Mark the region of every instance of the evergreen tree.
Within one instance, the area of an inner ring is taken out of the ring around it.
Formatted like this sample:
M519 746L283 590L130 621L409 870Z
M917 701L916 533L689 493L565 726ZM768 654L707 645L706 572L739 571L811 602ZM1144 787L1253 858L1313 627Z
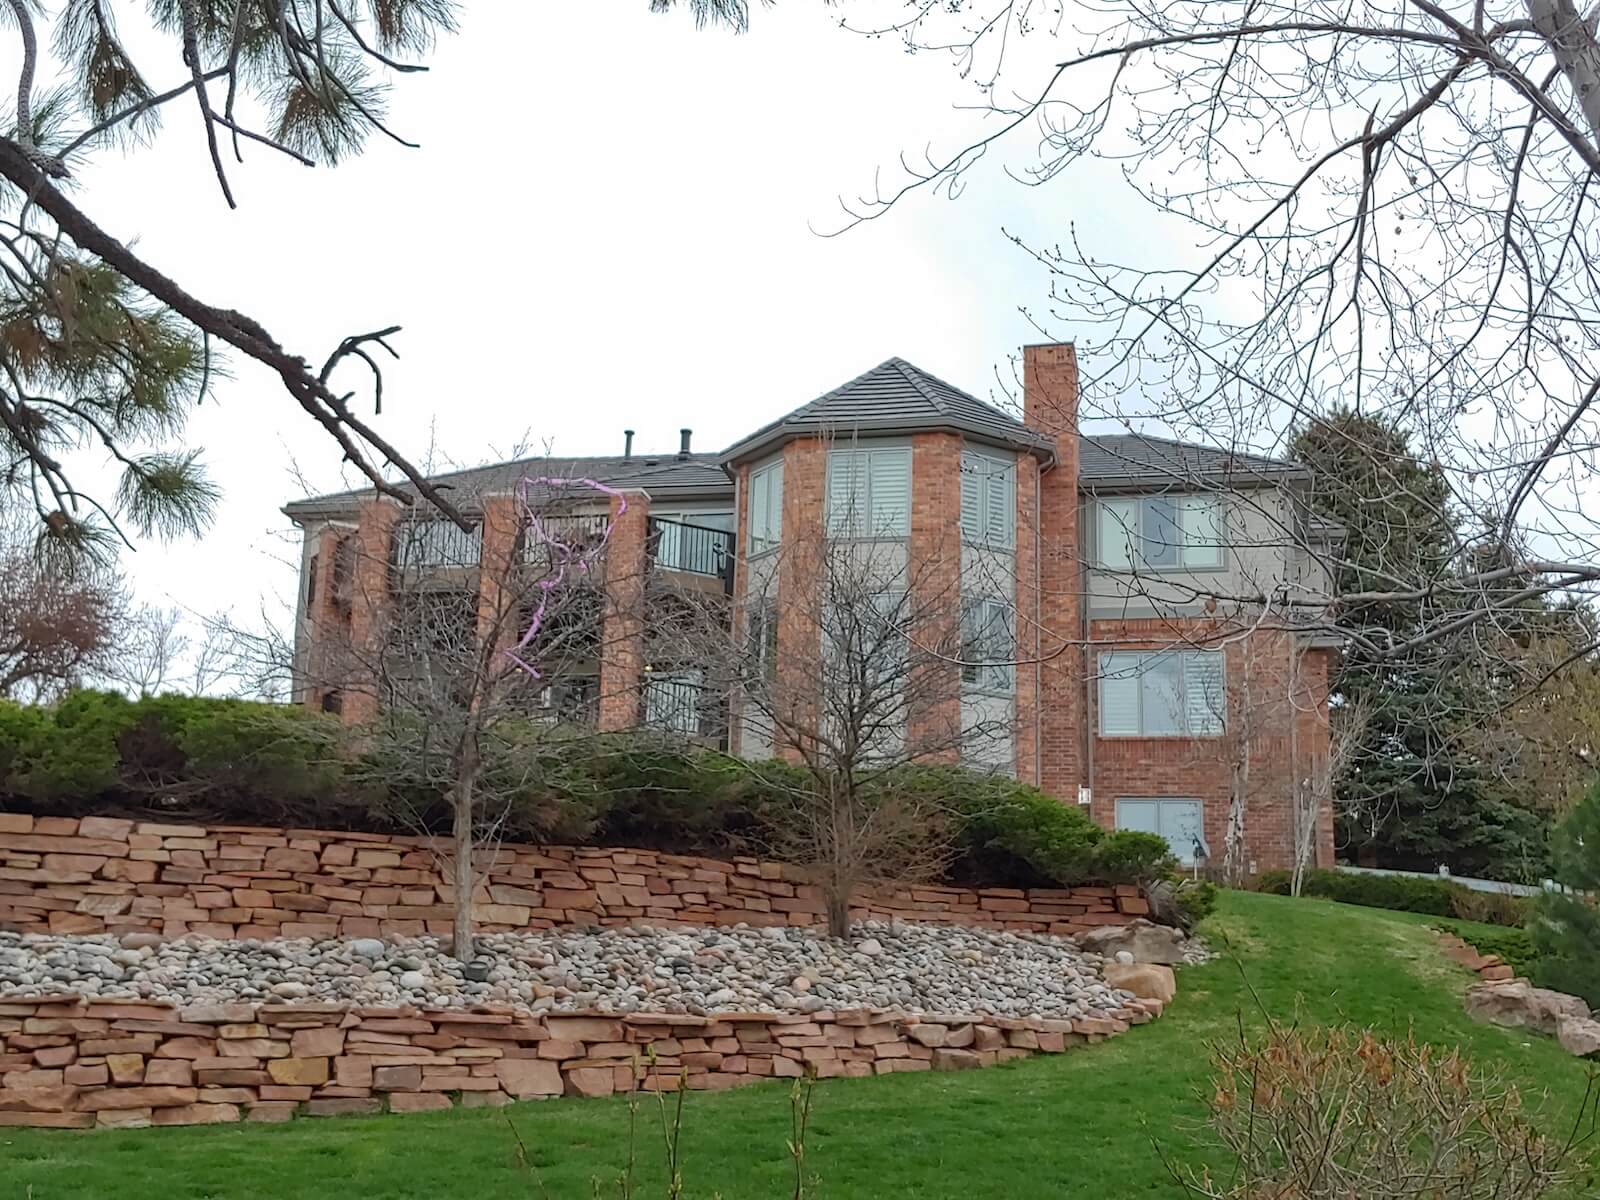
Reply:
M9 43L7 95L16 99L0 120L0 511L31 512L44 545L75 551L105 548L129 527L141 533L193 533L209 521L218 494L182 437L186 416L219 373L213 350L255 361L281 380L295 406L327 430L346 459L379 491L409 505L417 494L466 527L464 517L353 407L338 367L371 370L375 409L382 395L378 350L388 351L395 326L342 339L317 369L287 349L248 314L206 303L139 255L131 243L107 231L118 226L117 197L78 186L89 155L107 148L140 149L171 106L194 116L222 199L234 207L232 176L248 151L283 155L307 166L337 163L358 152L373 133L404 141L385 124L386 88L401 74L417 71L436 37L455 28L454 0L149 0L147 5L67 0L56 6L12 0L0 4L0 33ZM121 466L117 496L93 497L76 483L72 452L87 446L106 453ZM696 23L746 27L745 0L649 0L655 10L687 7ZM196 200L175 186L162 202L177 207ZM408 478L412 491L396 486L383 472L392 467ZM148 26L126 37L117 19ZM90 216L97 201L110 218Z
M1595 898L1600 895L1600 787L1595 788L1578 804L1556 832L1554 849L1555 879L1571 891L1545 893L1538 899L1532 932L1539 959L1533 972L1539 984L1583 997L1592 1006L1600 1007L1600 909Z
M1545 868L1544 821L1518 801L1518 790L1488 767L1471 732L1489 718L1508 681L1502 664L1510 628L1439 641L1396 662L1383 652L1440 619L1442 607L1457 602L1448 581L1459 543L1448 483L1438 468L1417 459L1405 429L1381 417L1340 408L1299 431L1292 452L1311 471L1310 508L1343 526L1345 541L1335 578L1341 596L1400 590L1413 581L1439 580L1439 599L1366 601L1341 605L1339 626L1350 633L1332 686L1336 721L1341 709L1360 709L1365 721L1346 776L1334 782L1339 844L1349 852L1373 854L1380 865L1431 871L1442 863L1458 873L1517 879L1540 877Z

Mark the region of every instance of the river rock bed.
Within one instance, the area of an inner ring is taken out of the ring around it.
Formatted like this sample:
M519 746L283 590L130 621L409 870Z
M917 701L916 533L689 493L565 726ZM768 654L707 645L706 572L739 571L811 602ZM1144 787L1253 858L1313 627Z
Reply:
M1105 984L1101 956L1081 950L1071 938L950 926L871 921L858 924L847 939L828 939L799 928L613 928L481 935L476 962L464 964L443 951L438 939L219 940L193 937L167 942L155 935L43 936L0 932L0 996L77 992L90 996L172 1000L182 1005L231 1001L282 1002L305 1001L428 1007L507 1004L532 1012L597 1010L702 1014L720 1011L795 1011L873 1007L929 1012L1077 1018L1120 1008L1129 995Z

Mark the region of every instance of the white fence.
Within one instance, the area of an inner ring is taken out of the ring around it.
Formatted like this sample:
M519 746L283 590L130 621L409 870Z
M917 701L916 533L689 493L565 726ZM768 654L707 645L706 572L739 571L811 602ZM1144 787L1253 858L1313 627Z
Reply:
M1536 896L1545 890L1554 890L1557 885L1547 880L1541 885L1528 885L1453 875L1445 868L1441 868L1437 874L1418 872L1340 865L1336 869L1345 873L1429 879L1446 879L1474 891L1522 896Z

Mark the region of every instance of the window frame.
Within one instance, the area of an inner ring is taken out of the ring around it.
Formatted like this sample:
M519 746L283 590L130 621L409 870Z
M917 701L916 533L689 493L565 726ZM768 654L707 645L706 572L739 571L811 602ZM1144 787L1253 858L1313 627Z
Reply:
M1225 708L1227 681L1226 655L1222 649L1175 648L1103 650L1097 655L1096 736L1109 739L1165 739L1202 740L1220 738L1226 734L1226 712L1215 713L1215 726L1196 731L1191 721L1192 705L1189 690L1189 677L1192 661L1205 656L1216 664L1216 686ZM1146 692L1142 684L1150 662L1165 658L1176 658L1180 665L1178 688L1178 714L1183 728L1173 731L1151 731L1146 714ZM1109 683L1129 679L1128 668L1116 666L1112 661L1120 657L1143 660L1131 676L1137 683L1137 728L1132 731L1108 731L1106 724L1107 709L1106 690Z
M960 617L961 653L960 679L963 691L978 694L1013 697L1015 693L1016 608L1012 603L1000 596L962 596ZM999 634L1004 640L1007 653L991 655L987 643L995 638L997 619ZM983 651L981 656L969 655L969 646ZM969 629L976 635L969 638Z
M783 483L783 460L781 456L750 470L748 481L749 493L744 506L748 529L747 534L748 555L753 558L775 551L781 546L782 535ZM756 496L762 494L766 506L764 526L758 526L756 518Z
M1205 804L1203 798L1192 796L1160 796L1135 795L1116 797L1114 808L1114 827L1119 831L1135 828L1125 823L1123 815L1125 804L1152 804L1156 806L1156 835L1166 838L1174 856L1182 866L1193 867L1197 860L1193 853L1194 845L1186 852L1179 850L1162 830L1162 813L1167 806L1186 805L1198 813L1199 835L1196 844L1209 860L1210 850L1205 835Z
M1095 566L1097 570L1128 573L1217 572L1227 569L1227 498L1219 492L1162 492L1099 496L1095 503ZM1173 507L1170 522L1182 540L1170 543L1176 547L1176 562L1165 563L1153 561L1145 548L1154 541L1147 533L1150 520L1146 510L1158 503L1168 503ZM1214 538L1191 541L1185 513L1210 509ZM1123 549L1116 562L1107 555L1108 545L1121 541ZM1113 516L1119 509L1132 508L1132 518L1126 520Z
M1016 541L1016 505L1017 461L1014 455L1008 459L995 452L971 448L963 448L959 468L961 479L961 536L964 543L998 549L1014 550ZM999 539L989 536L994 524L993 501L995 497L989 482L997 478L1003 478L1004 500L1002 506L1003 531ZM975 488L977 510L974 530L969 530L966 518L966 483L969 478L977 478L982 485Z
M907 539L910 534L914 462L911 447L899 444L877 445L852 444L828 447L824 496L823 526L829 539L882 541ZM890 461L904 463L904 503L895 527L887 527L878 520L877 505L874 495L876 463ZM863 463L860 478L866 497L855 497L852 505L843 511L852 519L843 527L838 520L841 511L834 504L834 483L837 471L847 463L853 464Z

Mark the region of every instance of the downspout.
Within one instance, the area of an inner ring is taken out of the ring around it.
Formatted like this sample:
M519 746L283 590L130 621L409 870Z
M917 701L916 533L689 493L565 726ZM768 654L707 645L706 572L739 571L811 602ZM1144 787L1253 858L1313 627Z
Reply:
M741 618L748 620L744 610L746 599L741 593L741 567L743 567L743 592L748 593L748 567L745 549L746 526L742 501L742 484L744 472L735 470L734 475L734 543L733 589L729 635L735 662L739 661L738 654ZM728 709L728 751L731 756L741 757L743 704L742 691L736 686L730 690Z

